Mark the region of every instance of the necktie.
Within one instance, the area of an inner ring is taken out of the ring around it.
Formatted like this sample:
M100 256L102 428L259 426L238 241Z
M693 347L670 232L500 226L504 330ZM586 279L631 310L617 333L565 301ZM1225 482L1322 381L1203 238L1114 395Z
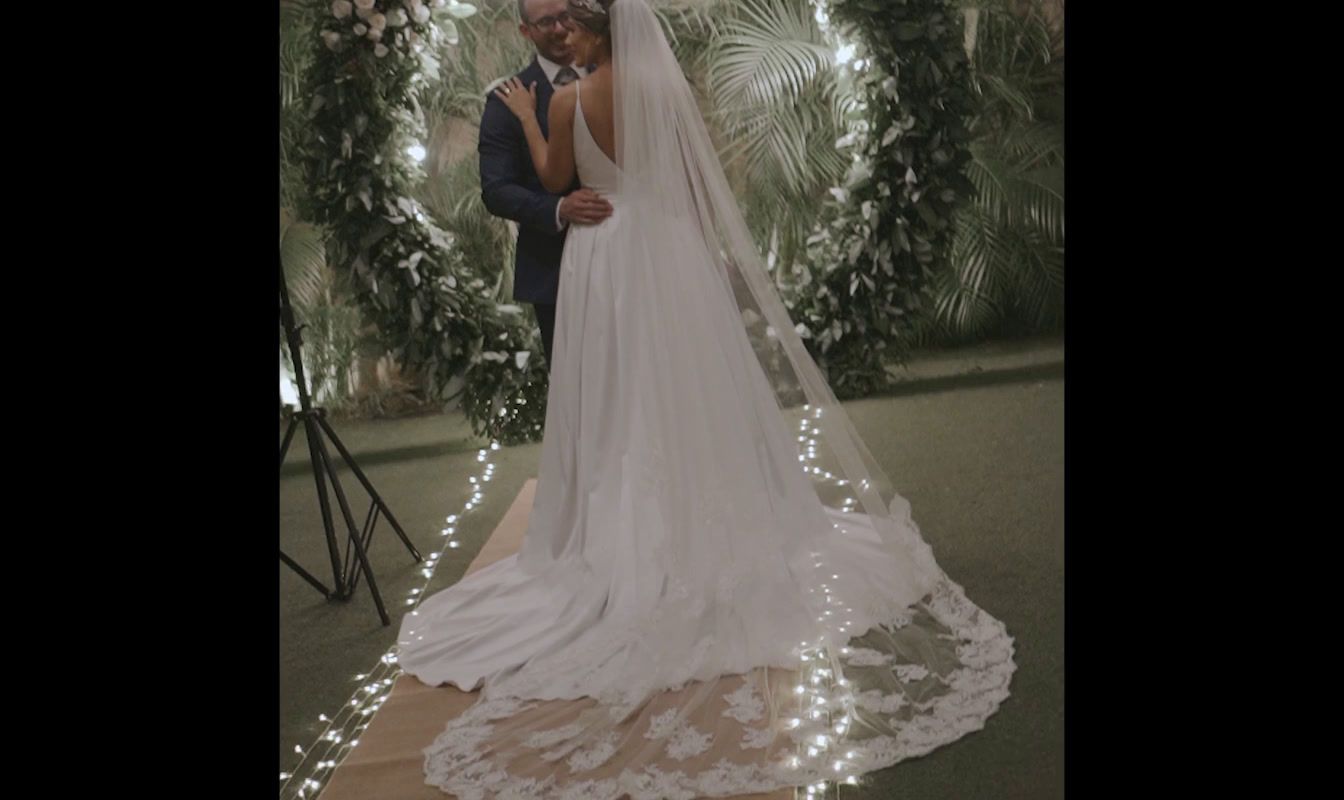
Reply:
M557 87L561 87L570 83L578 78L577 72L571 67L566 66L557 72L553 84Z

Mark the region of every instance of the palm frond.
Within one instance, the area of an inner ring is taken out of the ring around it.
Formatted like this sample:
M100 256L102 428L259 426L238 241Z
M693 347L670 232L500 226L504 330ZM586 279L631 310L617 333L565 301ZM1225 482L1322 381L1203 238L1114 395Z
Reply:
M661 5L653 10L661 23L679 63L695 68L703 66L701 60L706 50L706 45L715 37L718 29L716 7L721 0L684 0L666 5Z
M295 2L280 2L280 44L279 59L281 105L286 108L293 106L298 99L303 74L311 60L312 18L304 6Z
M833 144L845 131L857 99L838 86L831 48L815 20L808 0L742 0L715 6L723 15L704 51L703 68L709 99L708 121L720 144L719 155L734 180L748 223L759 242L776 236L780 258L791 259L813 225L827 186L835 185L849 163Z
M297 314L302 317L311 312L323 303L331 287L332 281L326 258L325 243L320 230L309 223L289 221L282 212L280 235L280 258L291 300Z
M1010 79L997 74L979 74L976 80L981 92L986 98L986 105L1002 104L1008 107L1011 113L1030 119L1034 117L1035 112L1030 89L1019 85Z
M998 141L997 146L1019 163L1030 165L1037 164L1062 164L1064 160L1064 138L1062 124L1039 120L1024 121L1011 125L1004 129Z
M1015 193L1019 201L1018 207L1023 215L1022 221L1053 243L1062 243L1065 235L1063 180L1063 166L1049 166L1019 172L1015 186Z
M991 143L977 142L972 145L973 160L968 164L966 174L976 189L975 204L996 220L1030 225L1055 242L1062 242L1064 237L1064 196L1062 163L1036 167L1026 166Z
M742 0L735 16L722 24L710 58L710 81L718 108L728 108L767 104L782 98L797 100L808 84L832 65L832 53L804 3L781 0Z

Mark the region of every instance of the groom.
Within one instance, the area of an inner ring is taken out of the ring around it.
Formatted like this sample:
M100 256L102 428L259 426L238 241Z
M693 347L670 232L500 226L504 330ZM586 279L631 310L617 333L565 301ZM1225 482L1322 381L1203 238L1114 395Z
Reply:
M525 135L517 118L492 92L487 98L481 122L478 148L483 202L491 214L518 222L513 299L533 305L541 330L548 371L551 364L560 258L569 224L596 224L611 214L611 205L589 189L579 188L577 178L564 196L550 193L543 188L532 163ZM565 41L568 34L567 0L518 0L521 34L532 43L538 55L518 76L525 86L536 83L537 117L543 135L548 136L548 109L554 90L586 74L586 68L572 65L573 55Z

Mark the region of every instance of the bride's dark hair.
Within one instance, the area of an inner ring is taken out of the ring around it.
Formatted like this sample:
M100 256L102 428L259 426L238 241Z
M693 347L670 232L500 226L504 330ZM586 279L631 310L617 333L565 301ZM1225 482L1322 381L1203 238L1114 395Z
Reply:
M568 11L570 18L588 30L598 35L609 38L610 28L610 9L616 0L568 0Z

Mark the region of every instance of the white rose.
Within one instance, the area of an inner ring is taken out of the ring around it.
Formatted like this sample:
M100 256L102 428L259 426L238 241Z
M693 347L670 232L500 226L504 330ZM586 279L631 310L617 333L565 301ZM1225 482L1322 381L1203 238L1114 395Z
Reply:
M356 16L363 20L367 21L375 12L372 8L368 9L361 8L356 10Z
M418 45L421 37L413 29L408 35L408 41L413 45Z
M334 0L331 7L332 14L339 19L343 19L350 16L353 7L350 0Z
M380 43L376 45L374 50L376 57L381 58L385 56L390 52L388 47Z
M430 9L426 6L418 4L413 8L413 15L416 20L421 23L424 23L428 21L431 15Z
M372 9L375 3L375 0L354 0L355 7L366 10Z
M361 23L357 23L354 27L354 33L359 36L363 36L368 30L367 26Z
M380 13L375 13L368 21L371 28L375 30L383 30L387 24L387 20L386 16Z
M339 33L328 31L322 31L322 37L328 48L332 50L336 50L340 43L341 37Z
M388 25L395 27L400 27L407 24L408 18L404 10L400 9L395 9L387 15Z
M376 42L380 41L383 35L383 30L379 29L370 29L367 36L370 40Z

